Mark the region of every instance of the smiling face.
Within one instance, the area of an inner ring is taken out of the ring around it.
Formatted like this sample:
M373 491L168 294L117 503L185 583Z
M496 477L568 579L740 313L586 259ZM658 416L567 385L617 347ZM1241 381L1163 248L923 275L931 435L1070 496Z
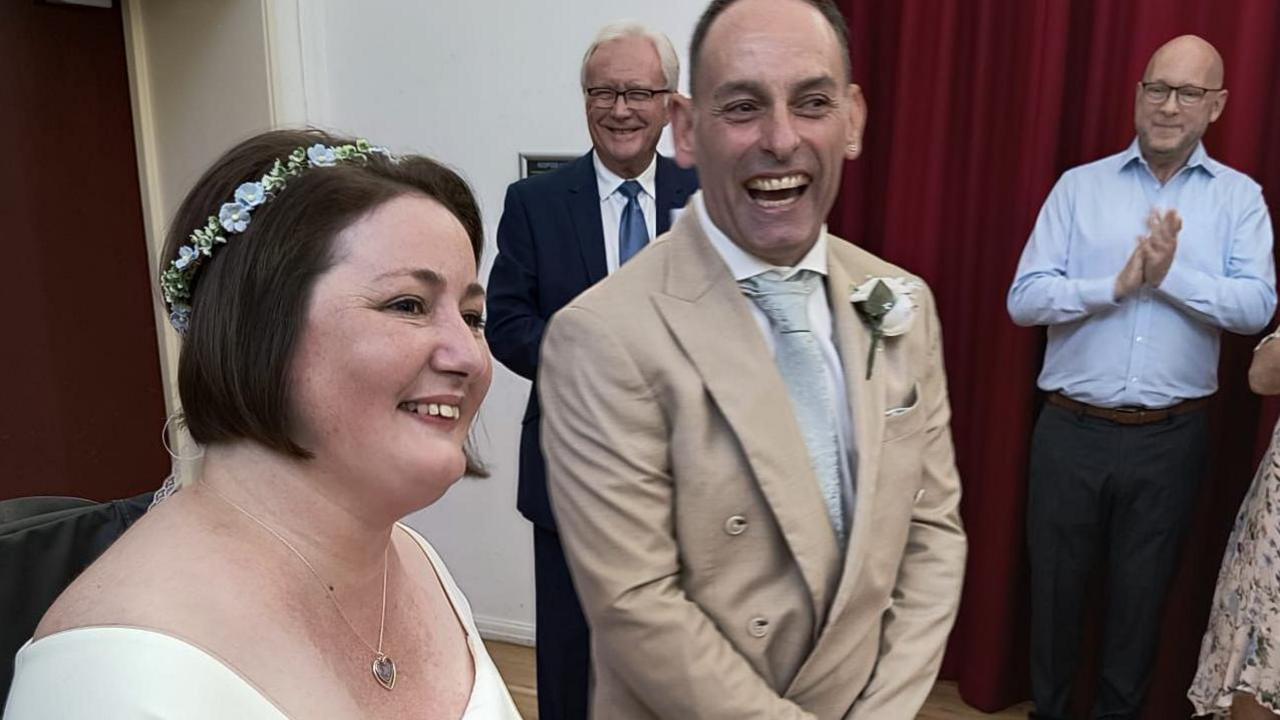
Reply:
M416 509L434 502L463 474L466 463L463 448L471 424L489 387L493 369L483 335L484 292L476 282L476 267L466 231L456 218L437 201L414 194L399 196L377 207L340 233L335 242L333 267L316 280L291 372L298 441L316 454L315 462L386 507Z
M1220 116L1227 98L1227 91L1210 92L1196 105L1181 104L1173 92L1163 103L1153 103L1145 97L1141 82L1136 88L1135 107L1135 125L1142 153L1150 164L1184 164L1210 124ZM1171 87L1190 85L1210 89L1222 87L1223 79L1222 61L1211 45L1194 36L1183 36L1166 43L1150 59L1143 82L1159 82Z
M643 107L633 107L619 98L608 108L595 107L590 98L585 98L588 129L597 155L607 168L623 178L636 178L652 161L662 130L668 122L668 100L666 94L659 94ZM628 36L600 44L587 62L584 75L585 90L589 88L607 88L619 91L631 89L664 90L667 85L658 53L650 39L643 37Z
M697 166L708 215L715 225L744 250L773 264L794 265L813 245L839 191L844 160L856 158L866 112L860 89L847 81L843 51L834 30L814 7L798 0L740 0L714 21L704 41L695 85L698 95L691 100L680 98L672 112L678 159L683 166Z

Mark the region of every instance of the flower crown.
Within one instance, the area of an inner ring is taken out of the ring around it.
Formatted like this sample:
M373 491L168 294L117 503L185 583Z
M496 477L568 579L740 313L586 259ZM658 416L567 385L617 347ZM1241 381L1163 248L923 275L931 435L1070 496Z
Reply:
M319 144L296 149L283 160L277 158L269 171L256 182L244 182L234 192L234 201L222 204L217 215L209 216L205 225L192 232L186 245L179 248L178 255L161 275L160 286L164 301L170 310L169 321L179 335L186 335L189 324L193 280L203 262L211 256L216 246L227 242L227 236L246 232L255 209L275 198L289 182L310 168L331 167L343 162L367 162L371 153L381 154L390 159L392 155L384 148L372 146L367 140L359 139L353 144L330 146Z

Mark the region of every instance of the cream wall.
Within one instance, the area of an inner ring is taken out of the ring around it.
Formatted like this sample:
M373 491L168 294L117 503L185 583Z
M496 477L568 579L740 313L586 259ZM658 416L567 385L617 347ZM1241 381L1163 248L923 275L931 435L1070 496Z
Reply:
M223 2L202 2L194 0L127 0L122 4L144 215L152 278L158 277L158 259L168 225L186 191L219 152L240 139L273 124L267 44L263 18L263 0L227 0ZM177 409L176 372L178 344L161 308L157 287L152 287L168 411ZM193 454L193 449L178 436L174 445L182 456Z
M646 22L670 35L684 64L688 40L703 3L686 0L377 0L129 0L137 57L148 60L150 103L139 103L140 123L156 136L151 143L142 142L145 185L158 188L148 218L158 227L202 167L233 141L268 125L306 123L359 135L398 151L424 152L458 169L474 187L484 215L487 245L481 276L487 279L505 187L517 179L519 152L582 153L589 147L578 83L580 57L598 27L624 16ZM499 366L478 423L477 444L493 475L487 480L464 480L435 505L408 518L437 547L470 600L482 633L492 637L529 642L533 635L533 580L530 526L514 511L519 424L529 384Z

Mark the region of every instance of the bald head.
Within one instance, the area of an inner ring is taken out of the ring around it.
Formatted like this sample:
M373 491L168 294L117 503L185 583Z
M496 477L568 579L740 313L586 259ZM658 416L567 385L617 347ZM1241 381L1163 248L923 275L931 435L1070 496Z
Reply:
M1144 81L1163 80L1171 85L1192 84L1211 89L1223 87L1224 78L1224 64L1221 56L1211 44L1196 35L1183 35L1166 42L1151 56L1144 73ZM1161 77L1165 73L1177 73L1178 77Z
M1185 163L1198 144L1209 125L1218 119L1226 104L1228 92L1224 87L1224 64L1218 51L1202 38L1192 35L1184 35L1166 42L1150 58L1141 83L1135 83L1135 125L1141 150L1146 160L1162 179L1168 177Z

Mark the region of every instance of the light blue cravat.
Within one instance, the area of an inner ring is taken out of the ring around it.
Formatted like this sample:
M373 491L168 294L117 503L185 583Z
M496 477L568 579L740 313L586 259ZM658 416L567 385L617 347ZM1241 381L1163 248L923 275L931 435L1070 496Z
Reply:
M622 212L619 229L619 265L625 263L648 243L649 238L644 216L638 197L643 190L642 186L635 180L627 180L618 188L618 192L627 197L627 203Z
M843 551L847 535L840 480L836 412L823 356L817 339L811 330L807 308L810 294L821 285L821 276L813 271L801 270L785 281L765 274L738 281L742 290L764 312L777 335L775 360L786 386L809 453L810 461L818 482L839 546Z

